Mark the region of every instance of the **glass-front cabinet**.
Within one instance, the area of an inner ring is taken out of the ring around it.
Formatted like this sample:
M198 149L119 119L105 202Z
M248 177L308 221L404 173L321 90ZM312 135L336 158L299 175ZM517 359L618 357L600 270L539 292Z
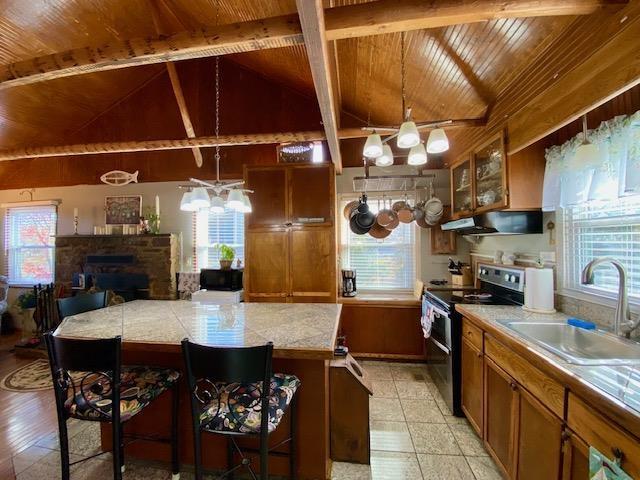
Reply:
M501 133L473 152L474 185L475 187L475 208L476 212L481 212L506 206L506 197L505 193L506 177L506 159L504 149L503 137Z
M466 160L462 160L451 168L452 209L452 218L459 218L472 213L473 209L472 169L472 165L471 158L467 158Z
M487 143L476 149L467 157L462 158L451 166L451 192L452 218L456 219L491 210L507 207L507 180L506 159L503 134L499 134L490 139Z

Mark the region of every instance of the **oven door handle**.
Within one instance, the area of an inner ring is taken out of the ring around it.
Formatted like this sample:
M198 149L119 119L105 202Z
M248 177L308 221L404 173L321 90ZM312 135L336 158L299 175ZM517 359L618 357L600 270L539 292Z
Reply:
M430 337L431 342L432 342L447 355L449 355L451 354L451 350L447 347L432 337Z

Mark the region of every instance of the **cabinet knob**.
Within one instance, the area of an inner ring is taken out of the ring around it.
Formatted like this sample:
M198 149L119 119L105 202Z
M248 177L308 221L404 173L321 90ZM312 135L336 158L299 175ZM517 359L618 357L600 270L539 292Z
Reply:
M482 352L477 352L477 354L476 354L478 358L481 358L483 356Z
M613 453L616 464L620 465L620 464L624 459L625 456L623 451L619 448L615 447L612 447L612 453Z
M563 443L568 441L571 437L571 434L567 429L563 430L561 435L561 439Z
M518 388L517 384L515 382L511 382L510 384L510 388L514 391L516 391Z

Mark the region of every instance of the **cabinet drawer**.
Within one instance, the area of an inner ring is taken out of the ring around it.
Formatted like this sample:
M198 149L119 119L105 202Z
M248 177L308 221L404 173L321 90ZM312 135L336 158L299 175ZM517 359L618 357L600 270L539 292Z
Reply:
M473 324L468 319L464 318L462 320L462 336L474 346L482 352L483 350L483 334L482 330L477 327Z
M564 390L563 386L533 366L526 360L488 334L485 334L485 354L510 375L521 385L539 399L543 401L546 407L559 417L563 419L564 413Z
M589 445L594 447L610 458L614 458L616 449L622 453L622 468L633 478L640 478L640 439L633 437L598 412L594 411L592 406L588 405L571 393L569 394L567 423L570 428Z

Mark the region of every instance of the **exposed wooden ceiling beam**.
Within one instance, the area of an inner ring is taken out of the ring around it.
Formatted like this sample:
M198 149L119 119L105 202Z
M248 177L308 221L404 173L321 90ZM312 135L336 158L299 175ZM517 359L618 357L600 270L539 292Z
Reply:
M325 131L302 131L297 132L262 133L250 134L221 135L218 140L215 136L207 136L182 139L110 142L34 147L25 147L0 150L0 161L13 160L25 158L35 158L120 153L127 153L149 151L157 151L215 147L217 143L222 147L270 144L326 140ZM370 132L359 127L338 129L337 136L341 139L359 138L366 137ZM479 126L484 124L482 119L453 120L451 124L445 126L446 129L470 125Z
M520 1L492 0L475 1L471 0L441 0L435 1L413 0L379 0L372 3L365 3L328 9L325 13L328 40L333 40L413 30L436 28L451 25L473 23L497 19L547 16L580 15L590 14L601 8L612 5L626 4L627 0L524 0Z
M300 20L304 37L307 54L309 61L324 128L331 157L337 173L342 173L342 164L339 139L337 130L340 106L336 104L336 99L334 95L333 78L331 67L331 60L325 32L324 17L324 11L322 5L322 0L296 0Z
M195 138L196 134L190 116L177 70L173 62L166 62L166 67L170 80L181 118L188 138ZM158 9L159 5L150 0L151 15L156 31L160 35L162 32L162 26ZM200 168L203 164L203 157L199 148L193 147L192 152L196 165ZM164 2L160 2L164 5Z
M175 34L131 39L98 46L90 46L42 56L6 65L0 67L0 89L86 73L150 64L289 46L303 43L302 28L297 14L287 15L181 32ZM381 0L371 3L325 9L326 39L330 40L446 26L453 24L470 23L500 18L589 14L599 8L611 5L625 4L628 0L531 0L527 1L467 0L448 0L436 2L425 2L421 0Z

